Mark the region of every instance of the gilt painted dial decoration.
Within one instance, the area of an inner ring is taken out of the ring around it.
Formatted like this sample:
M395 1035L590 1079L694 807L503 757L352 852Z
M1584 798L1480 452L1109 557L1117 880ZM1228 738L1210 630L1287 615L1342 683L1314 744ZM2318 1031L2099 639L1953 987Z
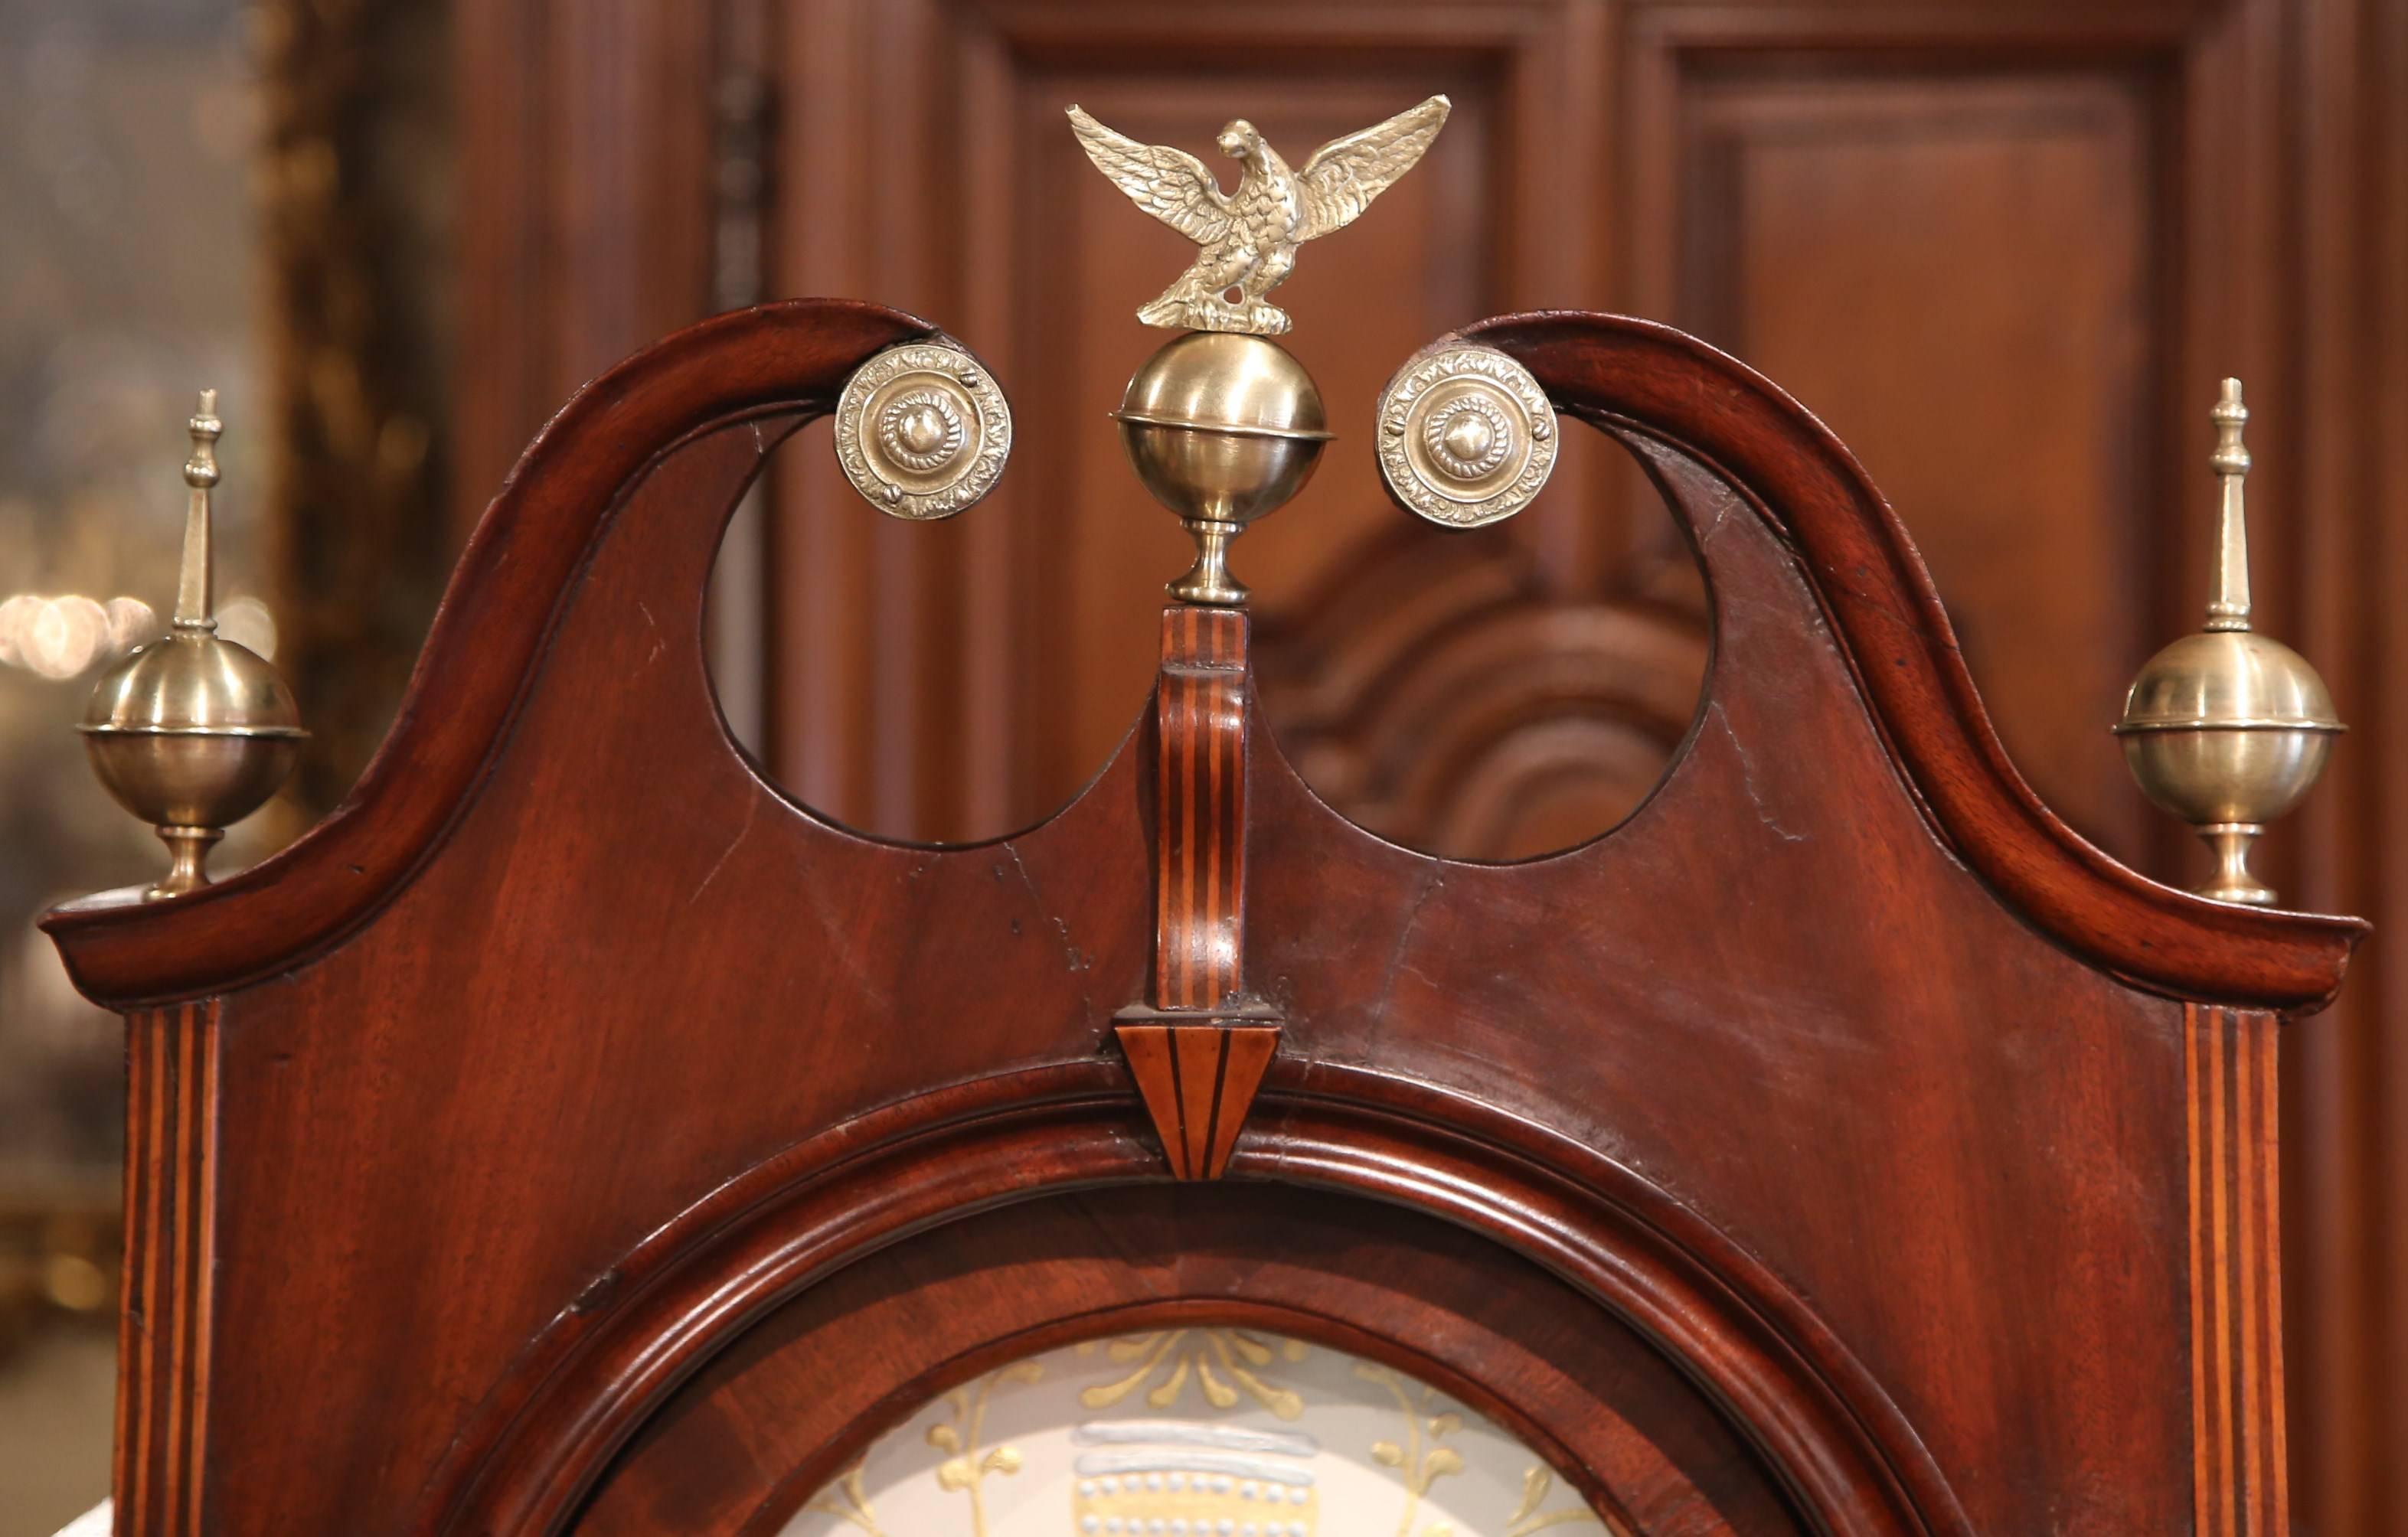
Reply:
M1535 1453L1494 1423L1401 1371L1338 1350L1231 1327L1171 1329L1066 1346L1012 1363L940 1396L878 1440L861 1461L806 1501L783 1537L1521 1537L1542 1531L1614 1533Z

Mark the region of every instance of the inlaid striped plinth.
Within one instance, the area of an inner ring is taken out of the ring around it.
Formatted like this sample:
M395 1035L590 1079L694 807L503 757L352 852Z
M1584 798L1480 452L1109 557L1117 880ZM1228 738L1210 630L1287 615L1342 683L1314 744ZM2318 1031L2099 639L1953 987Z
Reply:
M2190 1004L2186 1011L2195 1529L2203 1537L2278 1537L2289 1531L2282 1355L2277 1135L2277 1020L2272 1013Z
M1155 702L1156 754L1156 949L1153 1005L1159 1010L1213 1009L1242 992L1247 658L1248 619L1243 611L1182 605L1165 609Z
M1220 1176L1278 1044L1279 1030L1246 1000L1243 969L1247 764L1248 618L1243 611L1181 605L1164 610L1154 707L1154 835L1155 959L1149 1008L1117 1026L1118 1037L1174 1174L1184 1180Z
M205 1387L209 1375L212 1321L219 1019L214 1002L129 1015L124 1274L122 1309L114 1481L117 1531L123 1537L179 1537L202 1530L200 1495L207 1442Z

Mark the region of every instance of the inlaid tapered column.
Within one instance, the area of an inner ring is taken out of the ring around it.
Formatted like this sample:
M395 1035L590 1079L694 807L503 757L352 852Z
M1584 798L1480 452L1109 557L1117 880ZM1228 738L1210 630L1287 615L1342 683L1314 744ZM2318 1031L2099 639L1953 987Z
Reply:
M1239 608L1178 604L1163 613L1161 660L1154 698L1153 759L1155 947L1149 1008L1125 1012L1116 1031L1175 1174L1183 1178L1215 1178L1222 1173L1279 1040L1276 1018L1246 994L1244 967L1249 618Z

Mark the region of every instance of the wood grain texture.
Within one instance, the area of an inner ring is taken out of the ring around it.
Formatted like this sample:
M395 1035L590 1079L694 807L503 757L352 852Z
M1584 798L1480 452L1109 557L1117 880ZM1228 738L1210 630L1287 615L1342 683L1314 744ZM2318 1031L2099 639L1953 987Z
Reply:
M458 214L459 306L452 400L453 477L449 548L466 544L495 487L562 401L639 346L703 318L711 308L715 36L729 7L716 3L659 7L638 0L490 0L460 10L447 30L453 53Z
M961 1214L1141 1178L1154 1163L1130 1106L1088 1062L946 1089L887 1107L764 1161L662 1228L533 1343L466 1427L421 1504L411 1530L553 1530L682 1378L759 1328L773 1307L950 1212ZM1281 1182L1416 1208L1525 1255L1637 1330L1697 1377L1818 1530L1872 1533L1970 1530L1897 1412L1799 1298L1641 1176L1480 1106L1348 1070L1283 1074L1277 1122L1232 1164L1233 1180ZM880 1415L855 1415L807 1467L824 1475L883 1425ZM1529 1385L1498 1362L1479 1373L1463 1369L1506 1403ZM934 1364L920 1345L892 1341L900 1364ZM1543 1422L1550 1436L1577 1435L1578 1415ZM1587 1373L1583 1390L1611 1400L1607 1383ZM1217 1292L1243 1305L1248 1288L1225 1283ZM899 1388L879 1406L890 1415L906 1407ZM701 1478L687 1497L718 1498Z
M1255 647L1263 716L1313 790L1359 826L1426 852L1461 859L1525 859L1570 847L1625 820L1655 790L1696 719L1712 645L1706 598L1689 548L1668 530L1668 559L1648 561L1612 593L1565 592L1513 525L1430 540L1408 529L1373 543L1286 616L1266 617Z
M2079 838L2030 790L2000 747L1962 659L1941 602L1901 524L1847 449L1802 406L1748 366L1671 328L1598 315L1546 314L1485 320L1458 336L1501 348L1529 366L1561 411L1667 436L1717 465L1744 495L1744 505L1796 545L1899 762L1939 828L1975 870L2047 932L2111 971L2154 988L2297 1010L2327 1003L2366 924L2357 918L2258 911L2209 902L2150 882Z
M1273 1027L1221 1027L1220 1058L1220 1083L1216 1092L1206 1169L1207 1177L1220 1178L1246 1123L1248 1114L1277 1050L1280 1036Z
M615 370L539 444L480 534L386 755L385 787L330 827L207 897L55 915L76 976L118 999L219 988L204 1501L219 1530L528 1532L565 1530L609 1500L612 1463L689 1384L769 1320L893 1245L1057 1195L1174 1183L1112 1033L1155 985L1161 764L1143 731L1054 818L997 842L937 847L861 837L785 799L726 738L703 661L701 599L722 520L794 420L822 407L844 363L917 323L856 306L796 304L713 320ZM1712 1404L1813 1530L1856 1532L2181 1530L2196 1509L2189 1007L2327 997L2358 931L2347 922L2218 909L2142 883L2064 833L2003 766L1913 553L1844 448L1760 377L1663 327L1598 316L1540 316L1481 327L1646 464L1705 568L1715 640L1707 696L1658 790L1610 837L1516 866L1439 861L1365 833L1312 793L1257 719L1246 733L1245 976L1282 1035L1216 1189L1301 1188L1473 1235L1585 1297ZM913 1360L908 1304L877 1339ZM1534 1394L1536 1377L1490 1377L1500 1402Z
M2150 282L2180 260L2173 222L2152 217L2165 101L2142 60L2000 60L1944 78L1858 55L1804 74L1756 64L1693 68L1679 80L1680 263L1673 292L1655 313L1741 357L1814 406L1908 514L2000 734L2055 813L2125 862L2176 843L2097 736L2118 715L2138 658L2197 619L2200 567L2165 559L2207 509L2186 496L2203 449L2206 392L2193 399L2180 436L2159 442L2164 397L2184 399L2158 349L2168 320ZM1965 466L1991 458L2013 467L2006 475L1966 475ZM1887 302L1913 293L1945 302Z
M853 368L882 348L933 334L922 321L874 306L804 300L705 322L630 358L580 391L542 430L487 511L447 591L391 735L344 803L280 859L194 893L180 912L142 904L131 889L54 909L42 922L62 944L79 988L121 1008L237 985L299 963L375 912L429 855L509 728L550 639L556 608L618 514L624 487L681 441L723 423L770 411L825 413Z
M202 1003L129 1016L125 1265L120 1334L118 1408L113 1481L119 1531L177 1537L203 1532L218 1226L215 1222L219 1020L215 1003Z

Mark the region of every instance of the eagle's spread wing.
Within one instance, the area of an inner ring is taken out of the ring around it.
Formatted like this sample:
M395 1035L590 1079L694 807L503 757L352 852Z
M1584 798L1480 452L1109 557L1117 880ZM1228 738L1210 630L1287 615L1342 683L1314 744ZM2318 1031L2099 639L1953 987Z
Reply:
M1299 241L1318 238L1350 223L1383 191L1414 164L1440 131L1450 111L1450 100L1442 93L1370 128L1334 140L1318 149L1297 176L1301 217L1295 237Z
M1143 145L1105 126L1075 104L1067 110L1074 131L1091 161L1143 209L1202 246L1217 240L1229 229L1232 214L1209 168L1197 158L1173 148Z

